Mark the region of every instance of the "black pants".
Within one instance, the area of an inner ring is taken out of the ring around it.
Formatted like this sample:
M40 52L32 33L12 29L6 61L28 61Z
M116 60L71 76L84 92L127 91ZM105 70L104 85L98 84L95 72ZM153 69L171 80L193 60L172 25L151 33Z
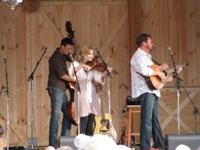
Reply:
M87 135L93 135L95 123L95 115L93 114L89 114L88 116L82 117L80 119L80 133Z

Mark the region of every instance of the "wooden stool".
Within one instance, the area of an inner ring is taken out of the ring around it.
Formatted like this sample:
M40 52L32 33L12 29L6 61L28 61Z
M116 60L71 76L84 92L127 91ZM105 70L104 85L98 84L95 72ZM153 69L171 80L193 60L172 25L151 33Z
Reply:
M132 136L140 136L140 133L135 133L137 132L132 131L131 126L132 128L132 123L134 120L134 119L132 120L132 119L134 115L132 114L136 113L140 113L141 107L140 105L127 105L127 109L126 120L126 130L125 134L126 140L126 144L129 148L130 147L131 137Z

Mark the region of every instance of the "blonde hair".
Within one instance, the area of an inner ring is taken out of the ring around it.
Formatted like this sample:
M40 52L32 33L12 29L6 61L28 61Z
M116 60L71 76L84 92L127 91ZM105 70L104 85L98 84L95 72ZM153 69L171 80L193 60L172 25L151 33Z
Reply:
M91 45L85 45L81 46L77 54L75 59L77 59L75 60L81 63L83 63L83 54L88 54L92 51L90 50L94 50L93 49Z

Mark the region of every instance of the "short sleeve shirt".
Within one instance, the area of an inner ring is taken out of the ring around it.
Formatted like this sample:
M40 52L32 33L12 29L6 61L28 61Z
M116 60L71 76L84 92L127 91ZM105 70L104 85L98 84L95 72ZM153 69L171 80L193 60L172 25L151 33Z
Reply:
M64 56L60 53L60 49L58 48L57 48L49 59L49 71L48 82L48 86L54 86L64 91L66 90L67 84L68 82L60 78L61 77L66 74L68 74L68 72L66 64L66 57Z

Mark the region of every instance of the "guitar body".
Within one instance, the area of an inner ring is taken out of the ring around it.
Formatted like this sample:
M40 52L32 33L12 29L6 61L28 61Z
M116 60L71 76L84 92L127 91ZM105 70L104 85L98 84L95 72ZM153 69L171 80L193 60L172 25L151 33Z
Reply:
M165 81L161 81L161 79L157 76L151 76L150 79L152 84L154 88L154 89L158 89L158 90L162 89L167 82L171 81L171 77L173 76L169 75L168 75L167 79Z
M155 71L163 71L161 72L165 73L166 76L166 80L164 81L161 80L160 77L154 75L149 77L143 76L150 90L154 90L157 89L159 90L163 88L166 83L172 81L173 78L171 74L172 73L174 72L174 68L167 70L165 70L169 67L168 66L167 64L164 64L160 66L156 65L153 65L149 67L151 68ZM185 63L181 65L176 67L177 70L177 67L183 67L181 68L189 66L188 62L185 62Z
M70 99L70 100L66 105L66 116L70 122L72 124L76 126L78 125L76 120L75 119L75 113L74 98L74 94L75 90L71 88L67 88L69 89Z
M99 91L99 96L101 104L101 115L102 113L101 117L96 116L95 118L95 122L96 126L95 127L94 134L101 134L106 135L113 138L115 141L117 138L117 134L112 124L111 117L112 116L108 113L105 113L104 108L105 108L104 103L103 94L102 90L103 92L102 85L99 83L95 84L97 85L98 93Z
M107 121L107 124L106 125L102 125L101 121L102 123L102 117L100 116L96 116L95 119L96 124L94 132L94 134L99 134L101 130L107 130L109 133L109 118L110 118L108 113L105 113L105 118L103 119Z
M163 88L166 83L172 80L172 75L170 74L166 74L166 80L164 81L161 80L160 77L153 75L149 77L144 77L147 84L150 90L154 90L157 89L159 90ZM153 65L149 67L151 68L155 71L163 71L164 69L162 65L160 66L156 65Z
M115 140L117 140L117 134L115 128L112 126L111 125L109 121L110 117L109 113L105 113L105 118L99 117L101 116L96 116L95 119L96 124L94 132L94 134L101 134L106 135L113 138ZM107 122L107 124L106 125L102 125L102 120L106 120Z
M74 102L68 102L66 106L66 113L67 117L71 124L75 125L76 127L77 125L77 123L75 119L75 115Z

